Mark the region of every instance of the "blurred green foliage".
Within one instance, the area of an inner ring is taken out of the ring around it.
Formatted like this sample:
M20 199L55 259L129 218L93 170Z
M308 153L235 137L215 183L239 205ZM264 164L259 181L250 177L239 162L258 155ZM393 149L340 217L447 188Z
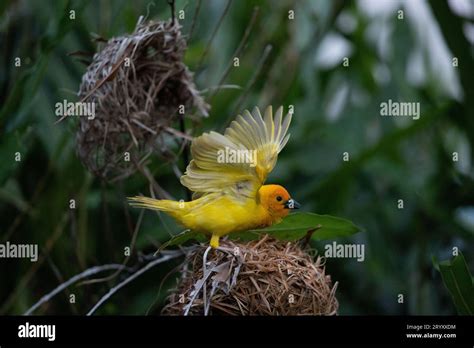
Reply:
M350 259L327 259L327 273L340 283L337 292L341 314L454 314L456 310L430 260L433 255L441 259L449 259L455 246L464 252L469 268L473 270L474 230L474 72L473 46L462 30L468 20L454 13L444 1L398 3L387 1L233 1L202 62L202 56L228 2L224 1L202 0L185 59L211 107L210 116L193 130L193 136L210 129L222 130L236 114L256 105L294 106L295 116L290 129L291 137L269 181L285 185L306 211L345 217L365 230L338 242L365 243L365 263ZM26 260L0 260L0 314L20 314L57 285L90 266L124 261L124 248L130 245L140 212L128 208L125 197L148 192L148 181L139 173L117 184L101 182L83 168L75 153L75 120L55 124L54 104L65 99L74 100L86 66L68 53L78 51L95 52L91 34L108 39L132 31L140 15L153 19L169 19L170 11L166 1L4 1L0 5L0 65L0 242L39 243L41 258L36 264ZM175 283L177 260L150 271L119 292L98 311L103 314L135 314L158 313L169 290ZM105 282L72 287L37 310L38 314L85 314L120 277ZM145 212L129 264L150 253L180 230L168 217ZM380 103L389 99L421 103L421 119L380 117ZM170 166L151 159L150 168L157 182L178 199L186 195ZM239 56L239 67L231 66L223 85L214 93L258 6L255 23ZM176 1L176 11L184 9L183 33L190 31L198 1ZM322 254L325 242L317 241L314 245ZM69 209L70 198L78 201L76 210ZM76 294L76 304L70 304L68 294ZM21 57L22 67L15 67L15 57ZM459 66L453 66L452 57L459 57ZM75 20L69 20L70 10L75 10ZM398 303L398 294L404 294L404 303ZM349 58L349 66L342 65L344 56ZM15 153L21 153L21 162L15 161ZM453 152L458 154L458 161L453 161ZM288 19L291 9L296 17ZM345 151L351 160L343 160Z

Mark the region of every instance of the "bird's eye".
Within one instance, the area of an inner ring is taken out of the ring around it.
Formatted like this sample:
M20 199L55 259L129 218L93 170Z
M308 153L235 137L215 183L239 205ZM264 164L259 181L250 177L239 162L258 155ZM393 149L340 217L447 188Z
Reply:
M277 196L276 199L278 201L282 201L282 197L281 196Z

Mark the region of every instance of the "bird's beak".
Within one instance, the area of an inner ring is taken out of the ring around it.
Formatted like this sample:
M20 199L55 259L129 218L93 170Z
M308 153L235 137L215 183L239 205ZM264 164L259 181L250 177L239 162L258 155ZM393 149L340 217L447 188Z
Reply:
M288 201L284 203L285 208L290 209L299 209L301 205L296 201L293 199L289 199Z

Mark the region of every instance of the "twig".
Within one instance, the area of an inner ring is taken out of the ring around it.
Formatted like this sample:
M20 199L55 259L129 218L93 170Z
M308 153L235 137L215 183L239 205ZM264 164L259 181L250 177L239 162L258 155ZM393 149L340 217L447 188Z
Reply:
M157 183L153 176L150 172L147 166L144 166L137 164L137 169L146 177L150 184L153 188L158 194L158 196L162 199L173 199L173 197Z
M147 12L145 18L145 20L148 19L150 12L150 8L151 6L155 6L155 3L154 2L150 2L149 4L148 2L147 8Z
M195 28L195 25L197 21L197 17L199 13L201 6L201 0L198 0L196 9L194 13L190 30L188 36L188 43L191 39Z
M302 240L302 248L305 248L309 243L313 234L323 226L319 224L314 228L309 230L308 230L305 236Z
M176 273L180 270L179 269L183 268L183 264L184 263L185 265L185 262L183 262L183 263L179 264L168 272L163 278L160 283L158 290L158 291L153 302L151 303L146 312L145 315L149 315L150 311L151 311L158 300L164 284L168 279L171 275Z
M174 25L176 20L175 17L175 1L173 0L168 0L168 4L170 7L172 20L172 24Z
M152 268L164 262L178 257L184 254L181 250L177 250L163 255L162 257L150 262L145 266L123 281L109 290L94 306L87 314L87 316L91 316L101 305L109 299L119 290L132 281Z
M260 8L256 6L253 11L252 16L247 27L245 32L240 42L224 72L221 78L217 84L217 86L222 85L225 80L230 72L233 65L233 58L238 57L245 46L248 40L251 31L254 25ZM209 97L209 103L215 95L219 90L217 87Z
M155 210L155 212L158 217L161 224L164 228L168 234L170 238L174 235L173 234L170 229L164 221L164 219L162 219L161 213L159 210ZM150 189L150 196L154 199L156 199L156 196L153 190L153 188L150 183L149 191ZM154 254L153 256L156 256L164 249L160 247Z
M200 69L205 58L216 35L228 11L233 0L228 0L227 4L212 34L210 39L207 44L203 53L201 56L196 70Z
M64 278L60 271L54 262L51 258L49 254L46 258L46 259L56 277L58 281L58 282L62 284L64 282ZM68 301L72 312L76 315L78 314L77 308L69 301ZM71 293L70 291L66 290L66 298L70 298Z
M206 280L206 275L208 271L210 273L211 271L206 268L207 261L207 257L209 252L212 248L210 245L206 250L203 256L203 262L202 260L203 266L202 264L203 270L203 274ZM207 299L207 289L206 282L204 279L203 296L203 301L204 307L206 307Z
M110 245L110 246L114 245L113 240L114 239L112 235L110 219L110 213L109 206L107 200L107 189L105 180L101 180L100 195L102 209L103 217L103 221L102 230L105 235L106 243ZM84 258L82 257L82 262L81 267L83 270L86 266ZM111 246L110 249L114 249Z
M203 273L204 271L202 278L195 283L194 288L191 293L191 297L188 304L187 304L183 307L184 311L184 316L188 315L191 308L199 293L203 286L206 287L206 284L207 278L211 275L212 271L208 270L203 266ZM210 245L206 250L205 255L203 255L203 264L204 265L205 265L205 261L204 259L207 258L207 254L211 248ZM205 297L205 293L203 296Z
M106 277L98 278L84 281L79 284L79 285L94 284L92 283L104 282L112 279L116 277L123 269L122 267L122 269L118 269L112 274ZM138 233L142 220L144 214L144 210L141 210L140 213L137 224L136 225L133 233L132 238L130 245L131 252L134 249L136 240ZM125 267L130 259L131 253L130 254L130 255L126 257L122 263L123 266Z
M191 141L193 140L193 137L185 133L183 133L180 131L178 131L173 128L169 127L167 127L163 128L163 130L168 133L184 139Z
M277 77L281 75L280 70L281 64L274 63L272 70L269 74L269 77L263 87L263 94L261 98L262 104L265 105L273 100L284 100L288 94L290 88L298 70L294 67L301 66L307 66L311 65L314 58L314 52L318 50L318 48L324 37L334 26L334 24L342 10L349 5L349 2L341 0L331 1L332 6L327 20L320 25L316 25L314 30L310 37L309 42L302 50L295 54L294 49L290 44L286 50L290 51L289 55L295 60L290 62L291 66L286 72L283 81L279 81ZM296 31L296 35L300 34ZM284 56L281 54L280 58Z
M182 144L183 149L182 153L183 157L183 164L184 168L183 172L185 171L189 163L189 143L186 138L185 139L183 136L181 146ZM179 114L179 117L180 131L182 134L186 134L185 122L185 118L183 114ZM186 187L185 188L185 194L188 201L192 199L191 191Z
M107 264L105 265L92 267L74 276L67 281L61 284L52 291L44 296L24 313L24 315L30 315L39 307L46 302L50 300L59 293L71 285L78 281L82 279L101 272L109 270L116 269L120 270L126 268L125 266L116 264Z
M238 111L240 107L245 100L250 90L256 81L269 55L272 50L272 46L270 44L266 46L261 58L259 61L254 73L251 79L246 86L243 92L237 101L233 111L229 116L228 120L224 124L228 124L231 118L233 118Z

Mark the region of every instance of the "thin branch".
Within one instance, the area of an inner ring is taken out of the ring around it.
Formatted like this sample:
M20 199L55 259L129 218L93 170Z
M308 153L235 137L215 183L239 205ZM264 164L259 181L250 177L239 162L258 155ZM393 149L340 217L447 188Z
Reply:
M243 92L237 101L233 112L229 116L228 120L224 124L228 124L231 118L235 116L242 104L245 100L250 90L253 86L257 79L268 57L272 50L272 47L269 43L265 48L261 58L259 61L254 73L251 79L247 84Z
M182 142L181 144L183 148L182 154L183 156L183 165L184 169L183 172L185 171L189 163L189 143L186 138L182 138ZM182 134L186 134L185 119L185 118L183 114L179 114L179 117L180 131ZM188 201L191 201L192 197L191 192L186 186L185 189L185 194Z
M168 4L170 7L172 20L172 24L174 25L176 20L175 15L175 1L173 0L168 0Z
M199 13L201 6L201 0L198 0L196 9L194 13L194 15L192 21L191 27L188 36L188 43L191 39L195 28L195 25L197 21L197 17Z
M208 246L203 256L203 262L202 260L203 266L202 264L203 269L203 273L204 277L208 271L210 275L211 271L206 268L207 261L207 257L209 252L212 248L211 246ZM206 283L204 280L203 295L203 301L204 307L207 307L207 288ZM191 307L191 304L188 308L188 311ZM204 278L207 279L207 277ZM207 313L204 314L207 315Z
M179 264L170 270L163 278L160 282L160 283L157 294L156 294L155 298L148 308L145 314L145 315L149 315L150 311L151 311L158 300L164 284L172 274L176 274L179 270L183 268L183 263Z
M138 221L135 227L130 245L130 251L131 249L130 255L126 256L126 257L122 263L124 267L126 266L131 256L132 251L135 247L136 240L138 233L142 220L144 214L144 210L142 209L139 216ZM122 267L122 269L118 269L112 274L106 277L98 278L84 281L79 284L80 285L92 284L95 283L108 281L114 278L118 275L120 274L123 269Z
M101 180L100 195L101 205L103 215L103 219L101 219L103 224L101 228L105 235L106 243L113 246L113 238L111 230L110 216L110 212L109 207L107 200L107 189L105 180ZM81 267L83 270L86 266L84 258L83 257Z
M49 254L46 258L46 259L57 279L60 284L61 282L61 284L65 281L63 276L58 268L54 262L51 258ZM72 312L76 315L78 314L77 308L69 301L68 301ZM66 290L65 296L68 298L70 297L71 293L69 290Z
M253 11L252 16L247 27L245 32L237 48L227 66L224 73L221 78L217 84L217 86L221 86L227 77L233 65L233 58L238 57L243 49L246 45L250 34L252 30L259 12L259 7L255 6ZM215 95L219 89L215 88L213 92L209 97L209 103Z
M170 238L174 235L173 234L172 232L165 222L165 221L166 220L162 219L161 212L158 210L154 210L159 219L159 220L161 224L164 228L168 234ZM150 183L149 191L150 189L150 196L154 199L156 199L156 197L154 193L153 188ZM157 251L154 254L154 256L156 256L161 252L163 248L161 247L159 247Z
M150 184L153 188L158 194L159 198L164 199L173 199L172 195L170 194L159 185L156 181L153 176L150 172L147 166L143 166L138 164L136 164L138 170L146 177Z
M187 134L180 131L178 131L173 128L169 127L164 127L163 130L168 133L187 140L192 141L193 139L193 137Z
M150 262L145 266L123 281L109 290L94 306L87 314L87 316L91 316L99 307L109 299L118 291L126 285L146 272L152 268L164 262L178 257L184 254L182 251L178 250L176 251L170 252L164 255L160 258L158 258Z
M211 269L206 269L205 264L205 259L207 259L207 254L211 248L210 245L206 250L204 255L203 256L203 273L202 278L197 281L194 285L194 288L190 294L191 297L189 301L183 308L184 312L184 316L188 315L191 308L199 293L202 288L204 293L205 290L207 278L212 274ZM204 294L203 296L204 300L204 304L206 295Z
M30 315L39 307L50 300L59 293L71 285L78 281L82 279L101 272L114 269L118 269L120 270L126 268L125 266L116 264L106 264L108 265L97 266L90 268L86 270L81 273L74 276L67 281L61 284L52 291L44 296L24 313L24 315Z
M171 163L172 169L177 179L180 180L180 179L183 174L179 168L176 163Z
M120 190L120 194L123 205L124 217L125 215L128 231L130 236L133 238L135 228L132 220L131 215L129 210L130 206L127 201L127 195L125 194L123 181L119 183Z
M197 66L198 66L196 70L200 69L204 60L207 55L211 45L223 21L223 20L228 12L233 0L228 0L227 4L213 32L209 41L208 42L202 55Z

